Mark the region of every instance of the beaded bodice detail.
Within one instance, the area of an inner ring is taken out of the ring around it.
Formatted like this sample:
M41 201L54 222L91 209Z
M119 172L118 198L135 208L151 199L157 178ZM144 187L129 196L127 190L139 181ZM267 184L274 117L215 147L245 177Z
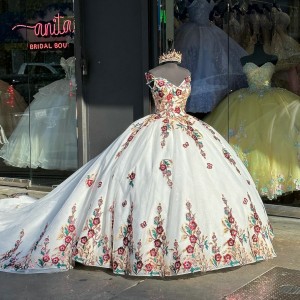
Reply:
M186 102L190 94L191 90L191 77L189 76L184 79L181 84L177 86L166 79L165 78L157 77L150 73L145 73L147 83L151 90L152 95L155 103L156 113L161 115L174 116L182 114L185 114L185 110Z
M62 57L60 61L60 65L61 65L65 72L66 76L67 79L71 79L75 77L75 57L70 57L66 59Z
M275 66L273 63L269 62L266 63L261 66L260 67L255 64L251 62L249 62L244 65L243 70L247 78L249 89L252 91L259 91L263 90L268 89L271 87L271 79L273 74L275 70Z
M210 20L209 19L209 15L214 6L214 1L209 2L205 0L194 0L191 4L187 6L187 10L189 15L189 20L192 22L202 26L207 26L211 24Z

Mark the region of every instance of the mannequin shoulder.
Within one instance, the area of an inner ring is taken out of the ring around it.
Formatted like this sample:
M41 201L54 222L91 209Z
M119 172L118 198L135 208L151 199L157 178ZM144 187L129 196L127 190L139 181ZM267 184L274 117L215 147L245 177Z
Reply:
M243 67L246 63L247 63L251 62L259 66L261 66L266 63L269 62L270 62L275 65L276 65L278 61L278 57L274 55L270 55L266 54L265 56L258 56L252 55L246 56L241 58L240 61Z
M185 77L191 76L191 72L187 69L180 66L179 67L180 69L183 74L185 74Z
M164 78L176 85L179 85L183 80L191 75L189 70L180 66L176 63L166 63L150 70L147 72L149 73L156 77Z

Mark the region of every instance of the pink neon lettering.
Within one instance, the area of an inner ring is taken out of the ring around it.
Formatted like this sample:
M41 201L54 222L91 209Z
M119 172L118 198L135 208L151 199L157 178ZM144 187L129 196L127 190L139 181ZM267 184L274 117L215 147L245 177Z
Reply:
M68 46L68 44L67 43L63 43L59 42L61 43L54 43L54 48L58 49L56 48L60 49L63 48L67 48Z
M20 24L13 27L12 30L14 30L20 28L25 28L34 30L34 34L37 36L47 37L52 36L57 36L69 34L74 32L74 23L70 20L68 19L61 22L64 17L59 14L53 18L52 22L43 23L39 22L38 22L34 25L28 25Z
M66 42L56 42L54 43L33 43L28 45L28 46L30 50L35 50L52 49L57 49L68 48L69 44Z

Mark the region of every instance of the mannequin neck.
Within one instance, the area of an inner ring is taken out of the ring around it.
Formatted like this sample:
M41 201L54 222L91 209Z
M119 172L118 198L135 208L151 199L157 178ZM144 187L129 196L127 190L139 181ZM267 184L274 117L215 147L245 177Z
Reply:
M167 79L170 82L177 86L178 86L182 83L184 79L190 75L190 71L186 69L173 62L167 62L165 63L160 65L155 68L150 70L149 72L156 77L159 77Z
M268 62L272 62L275 66L278 60L278 57L274 55L268 54L264 51L264 46L263 44L258 42L255 45L253 53L251 55L245 56L240 59L242 65L244 65L248 62L252 62L257 65L260 66Z

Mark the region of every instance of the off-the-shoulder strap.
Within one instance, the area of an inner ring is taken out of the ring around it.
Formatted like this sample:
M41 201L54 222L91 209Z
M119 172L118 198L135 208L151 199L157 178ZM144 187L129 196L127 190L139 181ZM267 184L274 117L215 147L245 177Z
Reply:
M154 75L148 72L146 72L145 75L146 80L146 84L151 88L153 87L154 79Z

